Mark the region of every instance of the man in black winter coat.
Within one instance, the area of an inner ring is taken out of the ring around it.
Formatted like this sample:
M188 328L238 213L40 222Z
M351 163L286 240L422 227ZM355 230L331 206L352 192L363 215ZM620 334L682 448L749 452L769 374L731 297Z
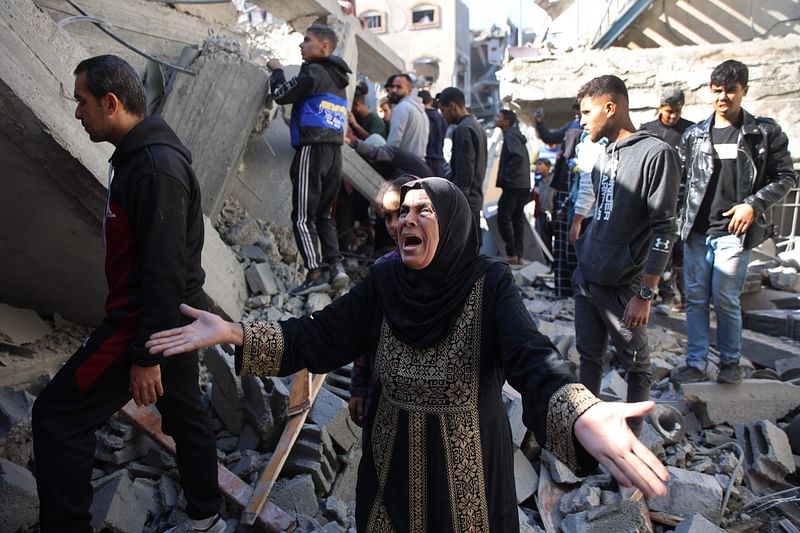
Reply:
M308 272L305 282L291 290L292 295L301 295L329 290L332 286L338 289L348 286L349 278L342 266L335 223L332 218L332 207L338 193L342 178L341 146L348 121L348 110L345 89L349 82L350 69L341 58L332 54L337 45L337 36L329 26L314 24L307 29L303 42L300 46L303 63L297 76L286 82L280 61L274 58L268 61L267 66L272 71L270 82L272 95L278 104L293 104L290 121L291 141L296 151L290 170L293 189L291 218L296 242ZM329 275L326 280L322 275L323 261L329 265Z
M75 70L76 114L93 142L111 142L116 148L110 160L108 191L102 228L106 254L107 297L105 318L36 399L32 421L41 532L84 533L91 531L89 510L93 494L91 480L96 445L95 430L132 398L138 406L156 404L163 417L163 430L174 438L177 450L177 462L190 520L188 531L224 532L226 524L217 514L221 504L218 488L216 447L208 413L201 401L197 352L168 359L150 354L144 344L153 332L185 325L186 321L179 309L181 302L206 307L202 290L205 275L201 265L204 226L199 186L191 167L191 154L161 117L146 117L144 87L134 69L117 56L104 55L82 61Z
M506 246L506 259L510 265L520 265L523 251L523 241L526 222L525 218L524 207L531 200L530 189L530 157L526 146L527 140L518 128L516 115L513 111L503 109L495 118L495 126L503 130L503 140L496 185L503 190L497 205L498 230Z

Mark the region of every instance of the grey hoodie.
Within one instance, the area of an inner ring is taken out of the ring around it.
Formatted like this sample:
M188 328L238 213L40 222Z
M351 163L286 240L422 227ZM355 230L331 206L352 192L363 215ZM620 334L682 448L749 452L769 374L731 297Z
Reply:
M425 157L429 134L429 122L422 103L414 96L410 95L402 98L392 109L391 122L387 144L412 153L422 158Z
M677 153L666 143L650 132L639 131L617 143L610 143L591 174L597 200L595 206L594 218L588 229L575 244L580 270L586 280L601 285L621 286L629 284L643 272L660 275L667 262L677 234L675 211L681 171Z

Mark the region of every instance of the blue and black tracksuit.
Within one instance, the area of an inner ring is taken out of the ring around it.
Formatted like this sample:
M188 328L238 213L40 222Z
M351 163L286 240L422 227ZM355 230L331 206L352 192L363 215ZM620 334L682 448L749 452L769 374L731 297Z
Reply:
M330 213L341 183L341 146L347 122L348 109L345 91L349 81L348 75L351 71L343 60L337 56L331 56L302 63L298 76L286 81L282 68L274 70L271 76L271 93L277 104L293 104L290 122L291 142L296 151L290 170L293 188L292 205L292 219L295 238L308 271L320 269L322 261L329 262L340 257L336 228ZM318 241L322 244L320 257Z
M110 162L113 170L103 224L106 248L105 267L108 289L103 321L36 399L33 410L33 440L40 505L40 532L90 532L91 477L96 446L95 431L130 399L130 367L160 365L164 395L156 402L163 419L163 430L176 441L178 467L191 518L206 518L217 512L221 503L217 481L216 447L208 413L201 402L197 352L166 358L150 355L143 345L152 333L186 324L189 320L178 311L181 302L205 309L205 297L202 291L205 275L201 263L204 227L199 186L191 167L191 154L162 119L152 116L132 128L118 144Z

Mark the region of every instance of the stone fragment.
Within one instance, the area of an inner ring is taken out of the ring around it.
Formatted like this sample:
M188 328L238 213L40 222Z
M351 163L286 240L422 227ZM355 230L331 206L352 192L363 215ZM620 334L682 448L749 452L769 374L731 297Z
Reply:
M334 482L331 492L331 496L343 501L354 504L355 500L355 491L359 464L362 456L362 451L360 446L354 446L347 454L340 456L340 470Z
M651 510L682 516L687 516L692 513L700 513L710 520L715 521L719 518L719 512L722 501L723 491L715 477L708 475L679 468L667 466L670 478L667 484L668 493L664 496L655 496L648 499L648 505Z
M562 531L573 533L605 533L612 532L645 533L652 533L653 529L646 508L642 503L631 500L622 500L616 503L565 516L561 524Z
M227 429L234 435L238 435L242 428L244 412L241 399L242 393L240 379L236 376L234 368L234 358L218 345L203 350L203 360L211 375L213 385L211 391L211 403L215 411Z
M126 474L103 486L95 493L90 510L92 517L91 522L92 528L109 530L114 533L141 533L148 516L148 503L138 498L134 485Z
M537 524L533 523L521 507L518 507L518 519L520 527L519 533L544 533L544 530L540 529Z
M560 509L563 514L568 514L578 512L582 512L600 506L602 490L598 487L593 487L586 484L582 484L576 489L562 496L559 505Z
M136 478L133 482L134 491L137 497L145 506L149 516L157 516L161 514L161 510L158 493L158 486L156 480L144 478Z
M323 515L330 520L335 520L339 525L346 526L348 523L348 507L346 503L334 497L329 497L325 499Z
M316 398L308 417L308 421L325 428L333 441L339 448L341 452L346 452L359 442L361 437L361 428L355 425L350 418L348 407L346 402L323 387Z
M30 530L38 523L39 503L35 479L30 471L6 459L0 458L0 504L0 529L13 532Z
M178 491L174 481L170 477L165 475L159 479L158 490L159 498L162 509L172 509L176 507L178 499Z
M267 256L263 249L259 246L255 245L249 245L242 247L241 254L247 259L255 263L263 263L267 261Z
M538 491L538 475L533 467L521 450L517 448L514 453L514 473L517 501L518 505L526 500Z
M29 421L31 416L31 412L35 398L30 394L24 391L17 391L8 387L0 387L0 439L5 438L13 427L19 424Z
M154 480L158 480L164 473L161 469L139 462L134 461L127 465L127 470L133 478L146 478Z
M725 533L725 530L720 528L698 513L694 513L686 518L676 526L673 533Z
M249 218L245 218L235 225L231 227L224 233L223 237L226 242L231 245L245 246L254 245L261 234L260 228L255 220Z
M290 478L282 478L277 481L270 492L268 499L281 509L287 512L293 512L312 516L318 513L319 509L317 498L315 494L315 487L310 475L303 474Z
M306 309L308 314L321 310L332 302L332 300L329 294L325 292L318 292L316 293L312 293L308 295L306 305Z
M533 261L519 271L519 275L521 276L523 285L532 285L536 279L541 276L548 273L550 269L545 265L536 261Z
M0 302L0 341L4 336L12 343L18 345L34 342L50 334L52 330L48 324L33 310L14 307Z
M546 464L547 466L553 481L557 483L568 484L577 484L582 482L583 478L579 477L565 464L559 460L547 449L543 449L541 454L543 465Z
M256 294L262 294L271 296L279 292L276 279L268 263L252 263L245 271L245 277L251 293Z
M520 397L513 397L506 405L506 410L512 434L512 441L516 447L521 447L526 435L528 431L522 419L523 409L522 402Z
M705 428L725 422L734 425L764 419L774 422L783 417L800 404L800 386L790 384L790 383L759 379L748 379L739 384L733 385L718 384L713 382L705 382L686 384L681 386L685 398L692 403L692 407Z
M624 401L627 395L627 384L623 377L615 370L611 370L603 376L599 397L606 401Z
M789 487L785 481L785 477L795 471L795 465L789 440L785 432L769 421L764 420L754 423L737 426L736 430L737 440L745 453L745 475L748 482L748 486L755 494L764 494Z

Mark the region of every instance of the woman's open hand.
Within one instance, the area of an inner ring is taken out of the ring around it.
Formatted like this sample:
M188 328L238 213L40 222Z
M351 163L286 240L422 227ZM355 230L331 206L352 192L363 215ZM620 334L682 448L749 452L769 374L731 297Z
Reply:
M665 495L667 491L663 482L669 478L667 470L659 460L634 434L627 425L626 419L644 416L655 407L655 403L651 401L633 403L613 402L601 402L591 407L576 420L574 427L575 436L587 451L609 470L619 483L625 486L635 486L646 496Z
M229 322L214 314L194 308L185 304L181 304L180 309L182 313L195 319L192 323L185 326L152 334L145 345L151 354L163 353L164 356L170 356L207 347L218 344L229 343L242 345L243 333L241 324Z

